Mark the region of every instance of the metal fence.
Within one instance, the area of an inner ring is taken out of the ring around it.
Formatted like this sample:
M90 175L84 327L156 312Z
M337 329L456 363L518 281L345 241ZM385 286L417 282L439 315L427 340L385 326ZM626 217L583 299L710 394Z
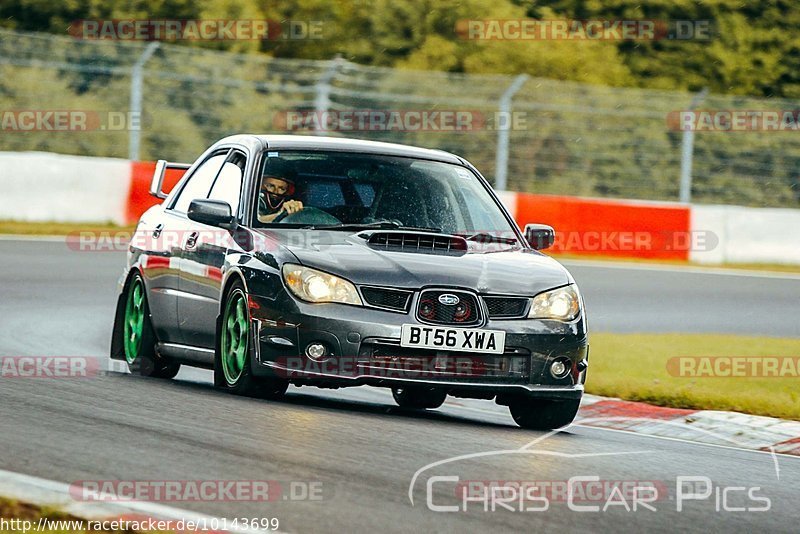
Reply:
M191 46L131 42L79 40L67 37L0 30L0 110L86 110L100 117L91 131L12 131L3 127L0 150L39 150L84 155L192 161L211 141L238 132L281 133L303 131L406 143L452 151L470 159L498 188L556 194L733 204L800 207L800 131L685 132L670 126L674 113L694 107L713 110L791 110L800 107L793 101L604 87L569 82L521 77L424 72L361 66L343 60L317 61L275 59L261 55L220 52ZM453 131L437 127L336 128L326 131L306 119L300 127L291 124L292 117L318 118L352 110L405 114L416 110L434 118L436 113L466 113L472 120L470 127ZM104 113L140 113L140 127L111 127Z

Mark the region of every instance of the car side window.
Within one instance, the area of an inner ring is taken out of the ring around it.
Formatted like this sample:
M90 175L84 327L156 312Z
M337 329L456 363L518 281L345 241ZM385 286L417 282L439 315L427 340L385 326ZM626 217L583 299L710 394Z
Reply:
M192 200L207 198L209 191L227 156L227 152L213 156L200 165L190 178L180 193L173 207L174 210L181 213L186 213Z
M242 183L246 161L244 155L238 152L234 152L223 165L221 170L214 183L209 194L209 199L225 201L231 206L232 214L237 215L239 206L241 193Z

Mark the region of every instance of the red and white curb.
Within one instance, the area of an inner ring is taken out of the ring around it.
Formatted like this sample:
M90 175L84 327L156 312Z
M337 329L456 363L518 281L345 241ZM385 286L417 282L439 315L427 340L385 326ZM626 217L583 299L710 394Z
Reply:
M667 408L642 403L589 395L585 395L577 418L574 424L630 432L652 436L777 453L800 457L800 422L732 412Z
M116 520L141 521L148 518L166 521L187 523L191 521L196 525L221 525L226 523L221 519L191 511L179 509L155 503L142 501L112 502L85 502L77 501L71 496L70 485L63 483L8 471L0 470L0 496L37 506L53 508L81 519L95 521L109 521ZM231 533L259 533L268 531L238 528L224 530Z

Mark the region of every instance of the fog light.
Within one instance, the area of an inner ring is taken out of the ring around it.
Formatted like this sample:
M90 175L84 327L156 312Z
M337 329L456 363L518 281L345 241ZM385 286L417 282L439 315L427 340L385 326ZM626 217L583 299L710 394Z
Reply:
M553 362L550 367L550 373L554 378L559 379L566 377L570 370L569 364L570 362L569 360L561 358Z
M317 342L313 342L306 346L305 352L308 357L314 360L319 360L325 357L327 353L327 349L325 345L321 343Z
M428 320L433 319L434 313L434 307L433 303L429 300L423 300L420 305L419 310L419 315Z

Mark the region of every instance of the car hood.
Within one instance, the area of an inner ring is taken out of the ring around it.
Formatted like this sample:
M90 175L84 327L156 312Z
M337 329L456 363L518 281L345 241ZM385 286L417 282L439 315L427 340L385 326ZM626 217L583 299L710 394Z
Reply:
M553 259L533 250L512 249L507 245L470 243L470 252L460 256L425 253L377 250L368 246L365 239L349 232L333 231L282 230L262 232L294 255L303 265L331 273L361 285L372 285L415 289L427 286L438 286L470 288L481 293L491 293L528 296L573 282L566 269Z

